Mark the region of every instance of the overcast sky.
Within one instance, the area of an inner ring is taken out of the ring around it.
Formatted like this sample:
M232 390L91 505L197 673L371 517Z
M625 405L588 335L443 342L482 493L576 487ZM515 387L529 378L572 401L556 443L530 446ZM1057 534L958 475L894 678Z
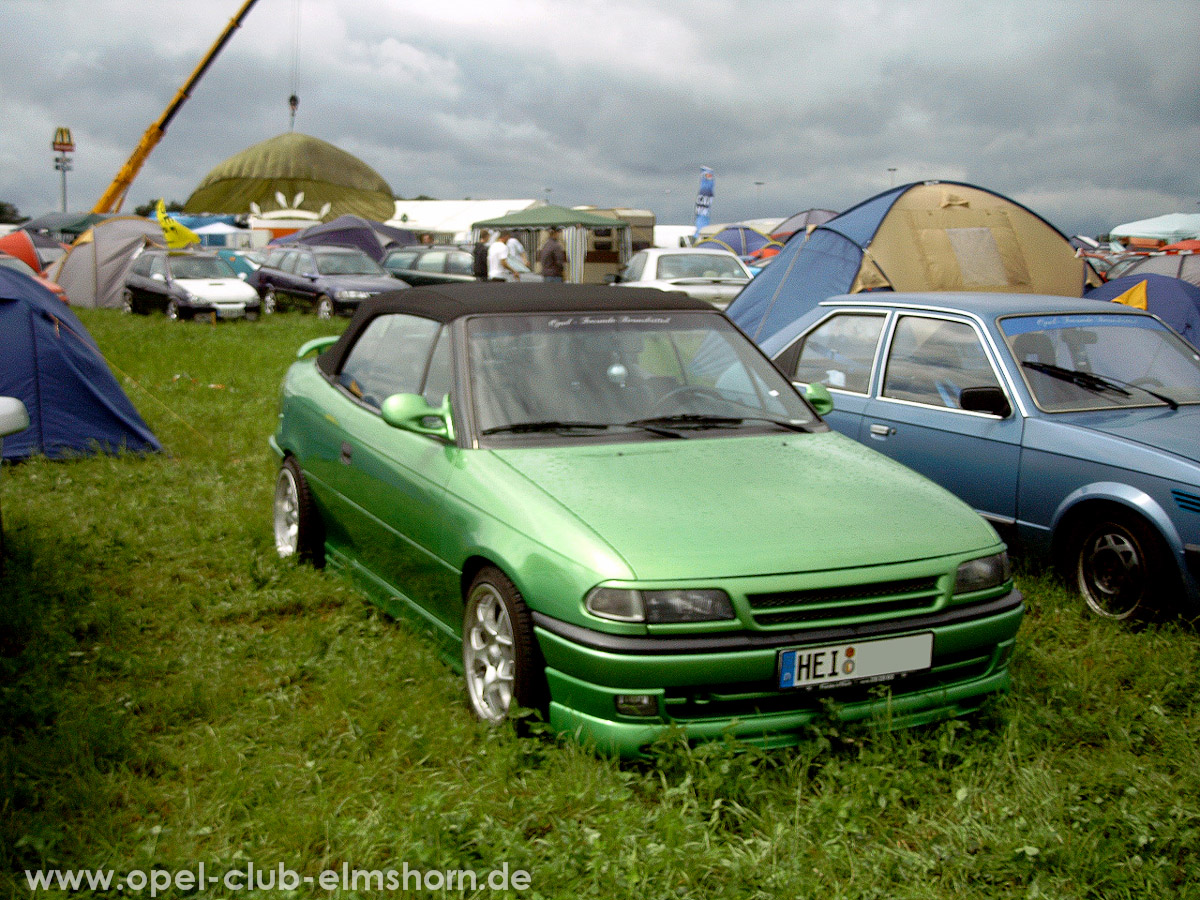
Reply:
M712 222L785 215L815 206L842 210L896 184L933 179L969 182L1021 201L1066 233L1100 234L1124 222L1172 212L1200 212L1200 4L1192 0L1014 0L941 2L790 0L737 3L714 0L259 0L178 115L132 185L124 209L161 197L183 202L213 166L251 145L289 130L288 95L301 98L294 130L332 142L374 168L399 196L447 199L546 198L557 204L648 208L662 224L691 224L701 165L716 170ZM30 217L61 208L61 183L49 144L57 126L71 128L77 147L67 185L70 209L90 209L244 0L0 0L0 197Z

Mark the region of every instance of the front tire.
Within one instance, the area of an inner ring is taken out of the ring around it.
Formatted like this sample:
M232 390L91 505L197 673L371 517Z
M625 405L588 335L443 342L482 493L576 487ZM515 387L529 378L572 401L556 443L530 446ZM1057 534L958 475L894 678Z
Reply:
M321 296L318 300L316 307L316 315L318 319L327 320L333 317L335 310L333 300L327 296Z
M294 457L287 456L282 464L278 475L273 504L274 534L276 550L281 558L295 557L298 561L312 563L317 569L324 566L324 539L322 523L306 479Z
M174 321L178 321L182 318L178 304L175 300L169 300L165 308L165 314L168 319Z
M132 293L127 288L122 295L122 308L124 313L129 314L136 312Z
M1168 606L1174 564L1161 538L1151 526L1137 515L1120 510L1110 510L1077 529L1071 547L1074 580L1089 609L1102 618L1122 621Z
M544 708L547 694L543 661L533 633L531 616L517 588L500 570L489 566L479 572L468 589L462 637L464 672L469 703L474 714L483 721L498 724L507 718L514 705L536 709Z
M278 304L276 293L272 289L268 289L263 296L262 301L262 311L264 315L270 315L276 312Z

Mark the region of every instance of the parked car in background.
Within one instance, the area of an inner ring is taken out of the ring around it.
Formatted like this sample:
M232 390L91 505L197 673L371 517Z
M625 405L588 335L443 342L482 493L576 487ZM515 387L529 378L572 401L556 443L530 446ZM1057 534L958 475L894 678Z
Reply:
M261 302L256 291L237 277L227 263L214 253L185 250L171 250L148 248L135 258L127 275L123 296L123 309L129 313L147 314L151 311L160 311L173 320L190 319L200 316L213 316L218 319L257 318L261 308Z
M49 290L65 303L69 303L65 290L59 284L44 277L22 260L5 252L0 251L0 266L18 271L34 280L43 287Z
M380 264L394 276L413 286L472 282L477 280L473 273L472 254L468 251L457 247L447 246L414 245L389 251Z
M719 309L724 309L751 279L753 274L736 255L726 250L697 248L685 249L648 248L633 255L626 266L615 277L613 283L628 287L645 287L668 291L681 291L694 298L707 301Z
M272 447L280 462L273 505L277 552L353 570L384 608L423 623L461 658L471 709L484 721L502 722L517 705L543 710L554 729L630 756L675 725L695 740L735 734L776 745L803 741L808 723L826 715L906 726L969 711L1009 683L1007 664L1024 610L997 533L959 500L926 479L838 435L733 324L704 301L652 290L615 291L600 285L527 285L512 283L417 288L363 303L343 335L306 343L285 379Z
M883 293L835 296L762 345L764 350L796 384L824 384L835 398L835 409L825 417L837 430L941 483L990 520L1014 547L1055 559L1095 613L1120 620L1158 606L1192 615L1200 614L1200 353L1157 318L1120 304L1023 294Z
M364 300L383 292L407 288L406 284L393 277L365 253L358 249L336 246L284 246L271 250L253 277L266 311L271 312L285 306L296 306L303 309L312 309L319 318L329 318L336 314L350 314Z

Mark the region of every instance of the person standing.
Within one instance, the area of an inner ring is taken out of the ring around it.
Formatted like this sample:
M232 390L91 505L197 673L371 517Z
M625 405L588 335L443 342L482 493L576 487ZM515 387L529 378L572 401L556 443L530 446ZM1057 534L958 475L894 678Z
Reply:
M509 261L509 252L506 241L512 236L509 232L500 232L488 249L487 264L489 281L516 281L516 271Z
M538 257L544 281L559 283L563 282L567 259L565 250L559 241L560 231L556 228L549 228L547 239L539 251Z
M508 250L508 259L515 264L518 263L529 269L529 260L525 249L522 243L509 231L506 241L506 246Z

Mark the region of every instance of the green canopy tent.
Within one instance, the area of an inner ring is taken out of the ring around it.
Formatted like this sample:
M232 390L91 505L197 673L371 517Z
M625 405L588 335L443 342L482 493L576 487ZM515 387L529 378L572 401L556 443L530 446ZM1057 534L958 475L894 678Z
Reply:
M513 232L529 252L532 269L538 250L545 241L544 232L552 227L563 231L562 242L568 257L567 281L577 283L603 283L605 274L615 274L628 260L631 253L631 237L629 223L609 216L589 211L545 204L473 224L474 238L478 241L484 232L509 230Z

